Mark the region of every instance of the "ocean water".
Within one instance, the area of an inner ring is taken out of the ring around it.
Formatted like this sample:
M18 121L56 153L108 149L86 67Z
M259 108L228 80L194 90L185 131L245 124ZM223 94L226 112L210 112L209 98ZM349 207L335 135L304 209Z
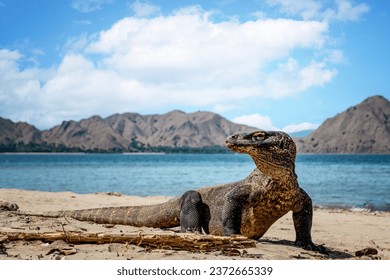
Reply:
M0 188L11 188L48 191L56 192L61 191L71 191L77 193L110 192L117 192L130 195L149 196L157 195L174 196L182 194L186 190L240 180L246 177L255 167L254 163L249 156L237 154L0 154ZM296 163L296 170L300 185L312 198L315 205L324 207L347 208L363 208L374 210L390 211L390 155L298 155Z

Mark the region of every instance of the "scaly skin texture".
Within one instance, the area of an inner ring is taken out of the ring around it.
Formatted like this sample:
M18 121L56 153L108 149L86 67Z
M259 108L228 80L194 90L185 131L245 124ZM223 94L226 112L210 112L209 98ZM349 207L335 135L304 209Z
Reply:
M90 221L98 223L104 223L163 228L173 227L181 225L182 232L188 230L209 233L215 235L224 235L241 234L252 239L257 239L263 236L272 224L289 211L293 211L293 218L296 234L296 245L312 250L324 251L322 246L317 247L313 243L311 237L312 213L312 203L310 197L299 187L295 170L296 147L290 136L283 132L263 131L258 131L247 134L239 134L231 136L226 139L226 144L229 149L236 152L248 154L254 160L256 167L250 175L241 181L186 192L183 196L172 199L162 204L146 206L131 206L54 212L56 213L32 214L36 215L54 217L69 216L79 220Z

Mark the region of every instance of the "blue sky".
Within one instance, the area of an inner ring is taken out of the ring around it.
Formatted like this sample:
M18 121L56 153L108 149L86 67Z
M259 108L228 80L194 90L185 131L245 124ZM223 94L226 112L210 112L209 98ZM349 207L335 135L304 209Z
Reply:
M15 121L26 121L42 129L58 124L63 120L78 120L95 115L105 117L114 113L135 112L144 114L163 113L176 109L191 112L202 110L213 111L231 120L265 129L282 129L289 132L315 128L325 120L372 95L382 95L390 99L389 49L390 35L390 1L329 0L325 1L307 0L246 0L177 1L83 0L0 0L0 116Z

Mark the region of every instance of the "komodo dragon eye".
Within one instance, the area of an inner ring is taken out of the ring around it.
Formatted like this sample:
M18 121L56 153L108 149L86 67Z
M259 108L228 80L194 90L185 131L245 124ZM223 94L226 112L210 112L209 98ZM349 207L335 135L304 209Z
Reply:
M262 141L266 139L267 134L264 132L257 132L253 134L252 135L252 139L256 141Z

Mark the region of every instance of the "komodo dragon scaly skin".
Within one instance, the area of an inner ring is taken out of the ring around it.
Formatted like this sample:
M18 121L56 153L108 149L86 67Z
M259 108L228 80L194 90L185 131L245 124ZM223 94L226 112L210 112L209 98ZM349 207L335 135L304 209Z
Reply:
M69 216L78 220L89 221L100 223L118 224L162 228L167 228L181 225L182 232L188 230L209 233L215 235L226 235L241 234L252 239L257 239L263 236L273 223L290 211L292 211L296 237L295 245L311 250L324 251L324 247L314 245L311 238L312 214L312 201L305 191L299 187L295 170L296 147L292 139L286 133L270 131L259 131L247 134L237 134L226 138L226 144L229 149L236 152L248 154L254 160L256 167L250 175L241 181L209 187L201 188L195 191L189 191L181 196L157 205L113 207L79 210L61 211L53 213L31 214L49 217Z

